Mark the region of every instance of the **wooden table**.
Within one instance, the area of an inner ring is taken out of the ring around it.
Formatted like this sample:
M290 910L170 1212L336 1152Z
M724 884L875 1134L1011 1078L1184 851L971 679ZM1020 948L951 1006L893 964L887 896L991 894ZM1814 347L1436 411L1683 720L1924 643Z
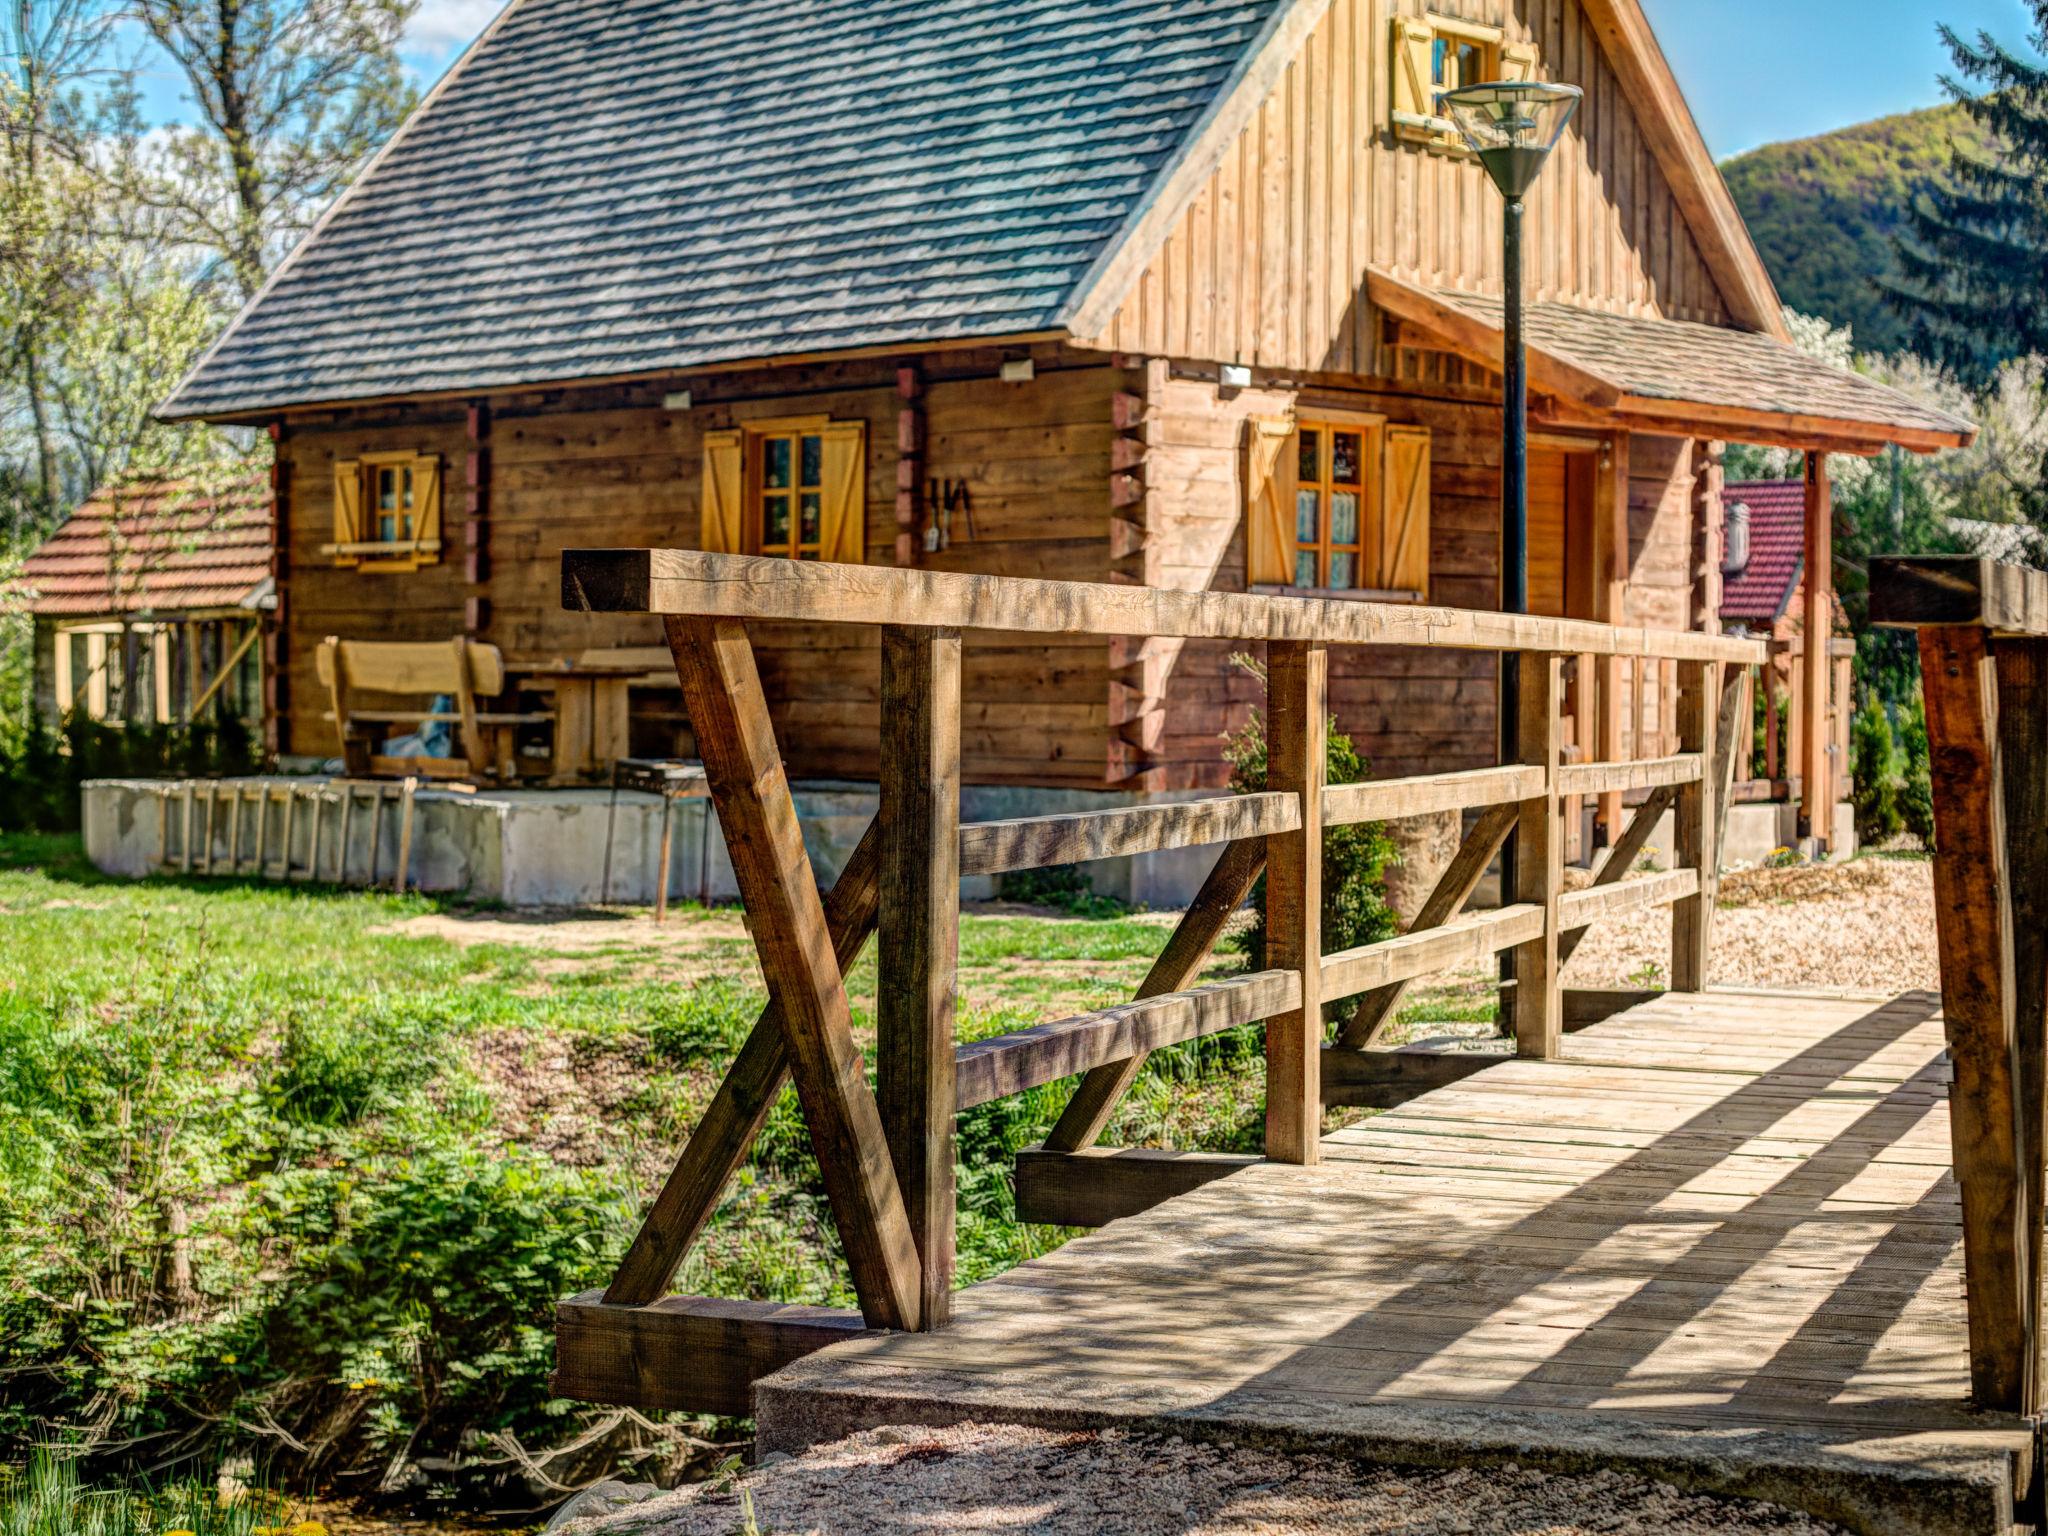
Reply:
M608 780L614 764L630 755L629 692L631 682L647 670L641 666L554 662L511 667L512 674L528 686L552 692L555 703L553 763L549 783L570 784Z

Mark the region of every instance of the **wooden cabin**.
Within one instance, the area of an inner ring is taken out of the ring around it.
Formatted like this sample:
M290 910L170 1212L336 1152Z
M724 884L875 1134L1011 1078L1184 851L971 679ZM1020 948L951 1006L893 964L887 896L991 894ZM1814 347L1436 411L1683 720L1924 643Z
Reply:
M107 724L178 724L230 715L253 724L262 716L262 636L272 603L272 500L260 477L214 487L190 476L127 476L93 493L25 562L12 587L34 623L34 694L38 712L49 722L75 716Z
M690 546L767 556L1196 589L1278 591L1482 607L1499 604L1501 202L1435 107L1439 90L1496 77L1571 82L1586 100L1531 200L1532 604L1542 612L1670 628L1717 628L1721 441L1859 453L1963 444L1971 425L1792 350L1773 288L1635 0L885 0L823 12L790 0L514 0L180 385L165 415L267 425L276 440L276 625L267 658L268 715L280 755L329 756L336 748L313 665L323 637L487 641L516 667L661 659L652 622L565 608L559 557L578 546ZM964 770L969 783L1154 794L1221 783L1221 739L1262 697L1223 646L969 637ZM1496 688L1490 659L1433 652L1334 658L1333 709L1383 775L1492 763ZM873 782L879 664L872 632L783 628L760 636L782 752L799 779ZM1665 679L1610 662L1577 673L1574 730L1586 748L1658 750L1672 730ZM634 750L689 753L677 692L633 690Z

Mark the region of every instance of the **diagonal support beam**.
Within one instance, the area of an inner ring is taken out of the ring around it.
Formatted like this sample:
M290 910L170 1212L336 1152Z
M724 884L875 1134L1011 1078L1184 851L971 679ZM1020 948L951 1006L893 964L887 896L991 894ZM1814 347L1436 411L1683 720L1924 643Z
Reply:
M1237 909L1243 904L1266 865L1266 840L1260 836L1228 844L1137 991L1138 1000L1189 990ZM1107 1127L1118 1103L1138 1077L1147 1057L1142 1054L1092 1069L1085 1075L1043 1146L1051 1152L1078 1152L1093 1146Z
M1489 806L1464 840L1409 928L1417 934L1442 926L1460 914L1520 816L1517 804ZM1412 982L1406 981L1365 993L1353 1015L1340 1030L1339 1044L1354 1049L1373 1049L1390 1025Z
M603 1297L605 1306L645 1306L665 1295L682 1261L714 1211L729 1181L749 1152L788 1078L790 1063L779 1001L770 998L688 1141ZM836 960L842 974L853 966L877 924L880 845L877 825L871 822L824 904Z
M1592 888L1612 884L1626 876L1644 850L1659 821L1675 802L1679 786L1666 785L1655 789L1638 809L1619 839L1614 843L1591 883ZM1591 930L1590 926L1560 935L1558 965L1563 966Z
M844 980L815 883L744 623L739 620L673 616L664 621L719 822L771 995L780 1006L795 1082L864 1318L870 1326L915 1330L919 1322L919 1255L862 1054L854 1039Z

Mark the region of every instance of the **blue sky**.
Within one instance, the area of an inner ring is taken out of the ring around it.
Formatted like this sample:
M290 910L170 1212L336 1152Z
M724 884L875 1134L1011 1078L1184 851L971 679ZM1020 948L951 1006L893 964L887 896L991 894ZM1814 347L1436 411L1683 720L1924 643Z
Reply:
M2027 42L2029 9L2021 0L1643 0L1715 156L1725 157L1763 143L1806 136L1941 101L1938 78L1949 63L1934 29L1943 20L1968 33L1984 27L2015 46ZM424 0L406 38L405 61L423 86L435 80L500 8L501 0ZM184 117L183 82L162 71L145 82L148 108L158 120Z

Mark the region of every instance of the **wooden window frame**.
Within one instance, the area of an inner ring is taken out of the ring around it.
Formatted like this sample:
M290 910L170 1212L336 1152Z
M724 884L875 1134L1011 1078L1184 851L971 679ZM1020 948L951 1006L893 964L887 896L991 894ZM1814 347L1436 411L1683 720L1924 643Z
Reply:
M829 415L765 419L741 423L742 547L746 554L774 558L822 560L825 529L824 434L836 424ZM768 496L781 493L789 498L788 543L771 545L764 539ZM783 440L790 444L791 484L779 491L766 486L768 444ZM820 501L818 539L808 544L801 540L801 505L806 489L815 489ZM802 485L802 442L807 436L819 439L819 481L814 488Z
M1396 138L1434 150L1463 155L1471 153L1455 124L1434 110L1438 92L1471 84L1535 78L1538 56L1535 44L1510 41L1505 28L1432 13L1394 17L1391 51L1394 79L1390 117ZM1450 83L1436 79L1436 51L1444 45L1474 45L1482 51L1481 80ZM1409 82L1410 48L1426 49L1430 61L1419 82ZM1424 100L1411 100L1419 90Z
M409 472L414 476L416 492L424 473L428 496L417 497L411 512L412 536L404 539L358 538L324 543L319 551L340 567L353 568L368 574L410 572L439 562L444 542L440 535L445 478L440 455L424 451L368 453L336 463L337 476L353 473L356 483L356 508L363 525L357 529L358 535L373 530L378 518L376 496L378 476L384 471Z
M1293 548L1297 572L1302 553L1314 553L1317 579L1311 583L1290 583L1294 591L1350 591L1359 589L1366 574L1377 569L1377 555L1384 516L1382 497L1385 417L1376 415L1308 409L1298 412L1289 449L1299 467L1304 433L1317 433L1318 476L1312 483L1296 470L1295 538ZM1357 494L1357 539L1340 545L1334 539L1335 499L1341 491ZM1335 441L1339 434L1359 437L1358 480L1347 482L1335 480ZM1299 538L1300 497L1311 490L1318 496L1318 538L1311 543ZM1331 561L1339 552L1354 556L1354 580L1346 584L1331 580Z

